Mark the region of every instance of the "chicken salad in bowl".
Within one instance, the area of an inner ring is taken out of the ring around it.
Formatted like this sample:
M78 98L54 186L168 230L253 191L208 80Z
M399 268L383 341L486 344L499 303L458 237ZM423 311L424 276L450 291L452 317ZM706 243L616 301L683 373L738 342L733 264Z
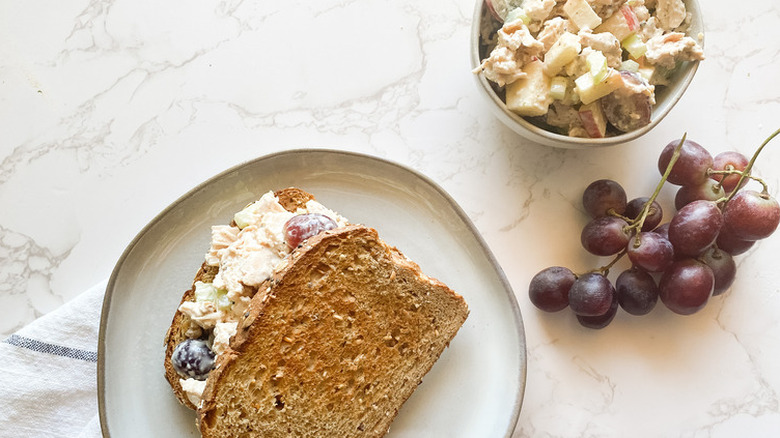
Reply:
M481 86L499 108L501 119L518 132L543 143L559 146L566 143L609 144L634 138L645 132L666 115L690 82L698 64L704 57L701 19L694 1L672 0L483 0L477 6L473 31L472 64Z

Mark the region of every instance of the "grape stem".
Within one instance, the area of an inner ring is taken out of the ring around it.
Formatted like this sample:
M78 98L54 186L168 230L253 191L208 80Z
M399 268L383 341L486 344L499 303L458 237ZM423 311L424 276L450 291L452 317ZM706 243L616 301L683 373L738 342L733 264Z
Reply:
M763 194L768 194L768 186L761 180L750 176L750 173L755 162L758 156L765 146L775 137L780 134L780 127L764 140L764 141L755 152L749 161L745 169L741 172L741 176L735 187L724 200L724 205L730 201L739 190L745 178L751 178L761 183L763 187Z
M661 179L655 189L653 193L645 203L640 213L635 220L631 222L626 231L633 230L641 230L652 204L660 193L660 192L668 178L674 165L680 156L682 147L687 137L687 133L684 133L679 143L675 148L665 171Z
M600 273L605 276L609 275L609 270L624 256L627 254L627 249L622 249L615 257L611 262L606 265L599 268L594 269L588 272L592 273L596 273L596 272Z

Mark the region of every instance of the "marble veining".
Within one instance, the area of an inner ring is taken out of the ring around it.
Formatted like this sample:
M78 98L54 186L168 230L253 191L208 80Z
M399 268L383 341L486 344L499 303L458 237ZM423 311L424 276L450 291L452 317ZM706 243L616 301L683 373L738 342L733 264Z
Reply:
M390 159L420 171L442 186L464 209L484 237L513 286L524 317L528 352L528 383L515 437L773 437L780 428L780 284L776 276L780 236L768 238L737 259L738 275L733 287L692 317L675 316L660 306L643 318L620 314L605 331L582 330L569 313L541 314L527 300L527 286L531 276L544 267L560 264L582 271L605 262L579 248L579 233L586 220L580 204L581 191L592 180L609 177L622 183L631 197L648 195L658 182L657 153L666 143L686 133L714 153L732 149L749 155L780 123L780 11L773 0L758 0L738 5L724 0L700 0L704 17L706 57L684 98L651 134L619 147L588 150L558 150L526 142L498 122L478 93L469 67L468 48L473 1L295 0L286 2L77 0L24 2L0 0L0 310L0 336L4 337L108 277L127 244L163 208L196 185L231 166L268 153L302 147L343 149ZM780 186L780 145L776 139L762 154L756 168L776 197ZM675 188L666 186L660 197L669 219Z

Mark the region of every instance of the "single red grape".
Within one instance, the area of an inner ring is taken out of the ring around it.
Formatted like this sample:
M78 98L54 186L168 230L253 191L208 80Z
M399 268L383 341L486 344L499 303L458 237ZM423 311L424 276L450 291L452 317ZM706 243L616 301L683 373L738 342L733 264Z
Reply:
M608 312L615 294L614 286L611 283L605 276L599 273L586 273L577 278L573 284L569 292L569 305L576 315L591 316L601 316Z
M754 245L756 241L742 239L734 235L732 231L727 226L723 226L716 240L716 244L718 248L723 250L734 256L742 254L749 250Z
M756 191L742 189L724 206L723 218L726 225L733 233L737 237L744 240L759 240L767 237L772 234L780 223L780 206L776 199L766 193L760 193Z
M713 165L712 169L717 171L730 170L744 171L749 164L749 160L742 154L735 151L726 151L718 154L713 158ZM736 187L741 175L737 174L721 175L723 174L712 174L711 178L720 182L725 192L728 193L732 192ZM745 178L740 186L744 186L749 181Z
M607 312L602 315L592 316L588 316L576 314L576 318L581 325L587 328L596 329L600 329L604 328L610 324L616 315L618 308L618 302L617 297L613 295L612 301Z
M616 213L621 214L625 211L627 200L626 193L620 184L612 180L606 179L603 179L592 182L584 191L582 197L583 206L588 214L593 218L606 216L611 209Z
M723 216L717 205L713 201L697 200L685 206L677 212L670 223L668 234L676 254L683 255L696 256L714 243L723 224Z
M670 223L671 222L667 222L663 224L662 224L654 229L653 232L654 232L660 235L668 240L669 234L668 234Z
M630 237L630 233L624 229L629 225L622 219L611 216L604 216L591 220L583 229L581 235L581 242L583 247L590 253L601 256L607 256L616 254L626 247Z
M734 281L736 274L736 265L732 256L725 251L715 247L711 247L702 254L699 259L713 270L714 278L714 286L713 295L720 295L728 289Z
M702 183L708 178L707 171L713 167L713 158L707 150L697 143L690 140L685 140L681 148L679 157L675 163L667 179L667 182L678 185L688 185L695 186ZM662 151L659 157L658 166L661 175L664 174L671 160L674 151L679 144L680 140L674 140L667 145Z
M691 258L686 258L677 261L663 273L659 285L659 296L662 302L673 312L683 315L693 314L703 308L714 291L714 274L711 268L699 261Z
M708 178L701 184L694 186L685 185L680 187L677 192L675 198L675 208L679 210L686 205L696 200L703 200L716 201L724 198L726 194L723 188L718 182L710 178Z
M671 243L665 238L659 234L654 232L641 232L631 238L627 246L627 253L629 258L633 264L649 272L661 272L671 265L674 260L674 249Z
M620 305L627 313L638 316L647 314L654 308L658 300L658 287L655 281L651 275L645 271L636 267L633 267L622 272L616 280L615 285L617 298Z
M532 279L529 286L529 296L532 303L541 310L548 312L557 312L567 307L569 303L569 290L576 279L575 274L569 269L564 267L554 266L545 269L536 274Z
M641 231L651 231L659 225L663 218L663 210L659 203L654 200L650 206L646 217L641 229ZM649 202L649 197L639 197L633 199L627 203L625 211L623 215L630 219L637 219L648 200Z
M171 362L174 369L181 376L187 378L191 378L202 381L206 379L213 368L215 364L215 355L204 340L186 339L175 347L171 357Z

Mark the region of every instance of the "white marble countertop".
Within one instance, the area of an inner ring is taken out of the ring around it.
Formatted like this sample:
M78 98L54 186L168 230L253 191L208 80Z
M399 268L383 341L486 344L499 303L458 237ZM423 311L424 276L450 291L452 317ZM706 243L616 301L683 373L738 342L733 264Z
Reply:
M660 305L647 317L635 317L622 313L603 331L580 328L570 313L542 314L529 303L526 286L535 272L557 263L582 271L600 263L579 247L579 232L586 219L579 202L582 190L592 180L611 177L624 185L630 197L649 195L659 178L655 162L662 146L686 133L714 153L732 149L748 154L780 124L780 13L773 0L755 0L744 10L725 0L703 0L706 56L686 95L653 132L626 145L592 150L560 150L529 143L499 123L478 94L467 60L473 1L364 1L208 2L0 0L0 301L2 338L108 276L127 243L163 208L198 183L238 163L276 151L302 147L337 148L388 158L424 173L447 190L473 220L497 258L515 290L524 317L528 354L527 387L515 437L691 437L776 436L780 426L780 298L777 265L780 235L769 238L738 259L739 270L733 287L694 316L676 316ZM779 187L780 144L769 144L756 167L776 195ZM669 186L660 195L669 205L675 191Z

